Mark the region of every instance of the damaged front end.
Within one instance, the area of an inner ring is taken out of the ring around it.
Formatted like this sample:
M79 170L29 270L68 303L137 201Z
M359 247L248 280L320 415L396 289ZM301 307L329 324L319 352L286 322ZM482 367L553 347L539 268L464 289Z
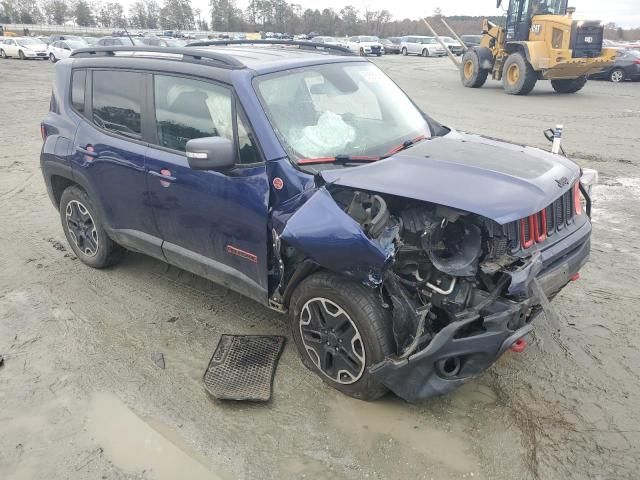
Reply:
M544 242L528 251L522 249L523 238L517 221L502 225L483 216L443 206L386 194L378 194L336 185L323 185L273 212L273 236L279 282L272 295L273 305L286 305L288 296L300 278L321 267L345 275L379 291L381 307L391 311L396 352L370 368L370 373L397 395L409 401L416 401L449 392L490 367L500 355L532 330L531 322L542 305L548 305L547 297L561 289L588 259L590 223L584 222L571 230L572 241Z

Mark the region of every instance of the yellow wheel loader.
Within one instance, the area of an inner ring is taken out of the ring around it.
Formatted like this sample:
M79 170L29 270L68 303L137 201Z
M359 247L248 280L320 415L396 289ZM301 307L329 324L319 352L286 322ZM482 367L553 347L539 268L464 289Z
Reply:
M466 87L477 88L483 86L490 72L493 79L502 81L505 93L517 95L528 95L538 80L549 80L557 93L576 93L586 84L588 76L612 65L616 55L615 49L602 48L604 28L601 22L576 20L571 17L576 9L567 6L567 0L510 0L504 28L485 19L483 23L483 34L480 46L469 48L463 56L460 69L462 82ZM497 7L501 6L502 0L497 0Z

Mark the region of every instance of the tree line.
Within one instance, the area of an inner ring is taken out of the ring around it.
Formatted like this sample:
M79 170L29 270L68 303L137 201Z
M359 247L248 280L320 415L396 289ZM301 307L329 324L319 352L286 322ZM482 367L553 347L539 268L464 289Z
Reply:
M71 23L81 26L97 26L116 29L125 27L138 29L209 30L221 32L249 32L312 33L336 36L365 34L382 36L429 35L429 31L422 20L410 19L394 19L387 9L376 10L365 7L361 10L349 4L340 9L304 9L298 4L280 0L251 0L244 9L239 8L236 0L209 0L210 12L204 12L192 7L191 0L136 0L126 11L122 4L115 0L0 0L0 23L46 24L59 25ZM447 16L447 21L458 34L480 34L482 18L475 16ZM633 40L640 38L640 29L624 30L608 23L606 31L607 38ZM442 16L440 9L436 8L431 17L433 25L439 34L448 35L447 31L437 19ZM495 23L503 23L502 17L488 17Z

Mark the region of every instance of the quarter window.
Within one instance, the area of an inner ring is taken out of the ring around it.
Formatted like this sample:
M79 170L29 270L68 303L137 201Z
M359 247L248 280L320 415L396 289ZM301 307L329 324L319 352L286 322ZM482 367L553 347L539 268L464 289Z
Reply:
M141 103L143 96L143 77L140 73L107 71L93 71L93 122L98 126L107 130L135 139L141 139Z
M77 70L72 72L72 90L71 94L72 104L75 109L79 112L84 112L85 94L85 90L86 70Z
M230 91L226 88L215 84L172 76L156 75L154 79L154 91L158 142L161 146L180 151L184 151L188 140L198 138L220 136L233 140L233 126L232 99Z

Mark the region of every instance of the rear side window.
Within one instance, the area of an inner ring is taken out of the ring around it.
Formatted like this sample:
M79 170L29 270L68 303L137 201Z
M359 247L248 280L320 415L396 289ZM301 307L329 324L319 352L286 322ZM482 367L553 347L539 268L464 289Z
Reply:
M71 99L73 108L82 113L84 112L85 94L86 74L86 70L75 70L72 74L72 80Z
M92 121L101 128L135 139L141 139L141 104L143 97L143 78L142 74L130 72L106 71L93 71L93 78L92 104L93 116Z

